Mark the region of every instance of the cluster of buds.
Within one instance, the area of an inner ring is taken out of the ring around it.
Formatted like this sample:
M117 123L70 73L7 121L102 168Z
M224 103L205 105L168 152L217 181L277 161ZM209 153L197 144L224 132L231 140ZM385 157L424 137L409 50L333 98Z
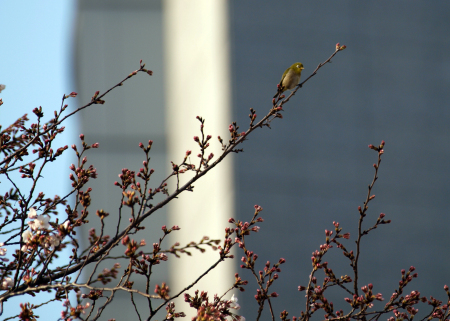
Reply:
M204 130L204 124L205 120L202 117L198 116L195 118L197 119L201 122L200 128L201 134L201 138L198 136L194 136L193 138L195 142L199 145L200 149L200 153L197 155L200 159L200 165L197 169L198 173L200 170L202 165L205 169L209 166L209 162L213 159L214 155L215 154L211 153L207 156L204 154L206 154L206 150L210 145L209 141L213 137L210 135L206 135L205 137ZM191 153L191 150L186 152L185 161L187 158ZM188 169L195 169L191 166L188 166ZM185 164L188 165L190 164Z
M27 284L31 283L33 276L37 275L38 273L34 268L28 269L26 270L22 279Z
M379 154L383 154L384 152L383 147L384 149L385 142L383 139L381 143L379 146L375 146L371 144L368 145L369 148L374 150L378 152Z
M178 312L180 313L175 312L175 304L172 302L171 302L167 305L166 310L167 312L165 320L174 320L175 318L184 317L186 316L184 312Z
M192 320L203 320L207 321L226 320L228 316L234 321L245 321L244 317L231 312L230 309L235 310L239 310L241 306L237 303L238 301L234 294L230 300L220 300L215 294L213 302L209 302L207 292L202 291L199 296L199 290L195 291L195 296L191 296L187 293L184 294L185 302L189 303L189 305L197 310L197 315Z
M88 182L90 178L96 179L98 175L96 169L91 165L86 169L85 170L84 165L87 161L87 159L88 158L84 157L81 162L81 166L79 167L75 167L75 165L71 164L69 168L75 173L73 174L69 174L69 178L72 182L72 187L76 188L80 188Z
M319 250L314 251L311 258L313 269L314 271L323 267L323 266L321 263L322 257L327 253L330 248L332 248L332 245L328 243L320 245Z
M161 286L157 284L155 287L154 293L155 293L161 298L167 300L170 298L169 294L170 290L168 285L164 282L162 282Z
M256 301L260 304L269 298L272 297L274 298L279 296L280 295L276 292L272 292L271 294L268 294L267 290L263 289L264 290L258 289L255 291L257 292L254 297Z
M64 95L64 99L66 99L70 97L74 98L78 95L77 94L76 92L71 92L70 94L66 95Z
M145 153L149 153L152 147L153 141L154 140L150 140L149 139L148 144L146 148L141 141L139 144L139 146Z
M24 303L20 303L21 313L20 311L19 316L20 320L36 320L36 317L39 317L34 315L33 308L35 308L35 306L28 302L29 303L22 304Z
M382 301L384 300L381 293L374 295L372 291L373 287L372 283L367 285L368 286L364 286L360 289L363 291L364 295L357 296L355 293L352 298L345 298L345 301L350 304L353 308L369 308L373 307L373 301L375 300Z
M91 249L92 254L93 253L97 252L97 251L108 243L110 239L110 235L102 235L100 239L100 237L96 235L96 231L95 228L91 228L89 231L88 237Z
M250 120L250 127L253 127L254 121L255 121L257 116L256 111L252 108L250 108L250 112L249 116Z
M229 125L228 129L230 133L231 139L230 137L229 143L230 145L235 143L238 139L245 136L247 132L244 132L238 133L239 127L236 122L233 122L233 123ZM219 141L221 140L219 136ZM256 115L255 113L255 117L256 119Z
M90 290L88 294L83 294L80 296L84 299L86 298L91 300L94 301L98 300L101 297L103 297L103 290ZM105 282L104 284L106 284Z
M124 191L122 192L123 198L122 204L124 205L132 208L134 205L139 203L140 201L139 197L140 196L136 195L135 191ZM129 220L132 221L132 219Z
M164 224L161 228L164 233L164 235L166 235L172 232L173 231L182 229L177 225L174 225L171 229L167 229L167 226L165 225Z
M76 153L77 157L79 157L80 158L83 153L87 150L91 149L92 148L98 148L99 146L99 142L89 145L85 142L85 136L84 134L80 134L79 137L82 143L82 145L83 149L81 153L79 152L78 151L76 145L74 144L71 146L72 148Z
M238 273L235 273L235 280L234 287L238 289L242 292L246 291L245 290L244 286L248 284L248 281L246 280L242 280Z
M103 104L106 102L103 100L98 97L100 93L99 91L96 91L92 97L91 100L92 103L97 104Z
M373 289L373 285L374 284L370 283L366 286L364 286L360 289L363 291L365 297L365 301L369 307L373 307L373 303L371 303L375 300L382 301L384 300L381 293L374 295L372 291Z
M118 181L114 182L114 185L119 186L124 192L130 185L134 184L132 185L136 184L135 176L135 172L130 170L126 168L123 168L118 176L121 180L121 183L117 182Z
M21 173L22 173L21 177L24 178L32 178L33 180L33 175L36 164L32 162L30 162L30 163L24 166L20 166L19 171Z
M245 256L242 257L241 260L244 264L240 265L241 268L248 269L253 269L256 261L258 257L258 255L252 251L247 250L246 252L245 250ZM244 243L239 243L242 244Z
M164 253L161 253L161 248L159 243L153 243L153 248L152 255L144 254L142 254L142 258L146 261L153 265L158 264L160 264L160 261L166 261L168 260L168 256ZM141 264L145 263L144 262L143 263L141 259ZM174 226L175 228L177 227L175 226Z
M252 232L259 232L260 228L260 227L254 224L259 223L260 223L264 221L264 219L260 217L257 217L258 215L263 209L261 206L257 205L254 206L255 210L254 215L251 221L250 222L246 222L236 221L233 217L228 220L229 223L233 223L236 227L235 226L234 230L237 236L237 238L236 242L240 243L240 238L241 240L242 236L248 235Z
M188 293L184 293L184 301L188 303L189 303L190 307L192 307L196 309L199 309L202 305L203 303L207 303L208 301L208 297L207 292L202 291L199 296L199 290L197 290L195 291L195 295L194 297L189 295Z
M309 297L310 303L311 313L313 313L318 310L323 309L325 312L325 318L328 318L328 316L333 316L334 308L333 303L328 301L324 295L325 294L323 294L326 288L321 286L315 285L314 289L315 290L310 293Z
M380 213L379 217L378 218L376 223L377 225L380 224L387 224L391 223L391 220L384 220L385 215L384 213Z
M332 221L335 228L336 235L335 240L336 238L340 238L349 239L350 237L350 233L346 233L342 234L339 233L343 230L342 229L339 224L339 222Z
M112 279L116 279L120 268L120 263L115 263L111 269L105 268L103 269L101 273L99 273L97 277L100 282L105 285L106 284L112 281ZM93 298L89 296L89 299L93 300L97 300ZM95 291L96 293L99 291ZM103 295L98 295L101 296Z
M141 247L145 246L146 244L145 240L141 240L139 244L134 240L130 239L129 235L124 236L121 241L122 245L126 246L127 248L124 254L128 257L132 258L136 258L138 255L142 255L143 253L142 251L138 253L135 252Z
M413 278L417 278L419 274L415 273L411 273L415 271L415 267L413 266L411 266L408 271L405 271L403 268L401 271L402 277L400 282L399 280L399 283L400 289L404 288L408 283L412 281Z
M72 320L81 319L81 315L86 313L86 311L84 311L92 305L88 301L85 305L79 304L75 307L70 307L70 302L67 300L63 302L63 306L65 306L66 310L61 311L61 318L64 320Z
M340 51L346 49L346 45L342 45L341 47L340 43L337 43L336 46L336 51Z

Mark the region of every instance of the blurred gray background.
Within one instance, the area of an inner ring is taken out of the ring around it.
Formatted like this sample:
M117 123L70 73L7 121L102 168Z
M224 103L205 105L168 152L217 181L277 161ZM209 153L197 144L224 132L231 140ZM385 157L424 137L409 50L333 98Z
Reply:
M297 316L304 310L304 293L297 292L297 285L307 285L311 267L310 254L325 242L324 229L333 230L332 222L336 221L354 237L357 231L358 206L363 204L374 172L372 165L378 156L366 146L386 141L385 151L374 191L376 198L371 202L365 226L370 227L382 211L392 224L382 226L363 239L362 247L360 284L374 283L374 292L381 292L387 301L400 281L400 270L415 266L419 276L406 290L413 290L445 300L444 284L450 283L448 245L449 142L450 56L450 6L449 2L387 1L368 2L282 1L231 1L230 5L235 119L242 125L247 123L248 109L253 106L261 116L267 111L281 73L295 61L304 63L303 80L333 52L335 43L345 44L348 48L340 53L301 89L285 108L284 119L273 122L272 130L261 130L250 138L244 153L236 157L237 215L241 220L250 219L254 203L264 206L262 232L250 239L262 265L268 260L274 262L283 256L287 261L274 288L281 296L273 301L277 315L284 309ZM325 259L338 276L351 273L351 267L337 248ZM249 286L250 293L241 296L244 315L251 321L255 315L254 286ZM329 296L337 308L348 308L341 295ZM348 249L354 247L353 239L344 243ZM429 310L425 304L418 310L424 313Z
M250 249L259 255L259 270L267 260L275 263L281 256L287 261L272 289L281 295L273 301L276 318L284 308L297 317L304 308L304 294L297 291L297 285L307 285L311 267L310 254L325 242L324 229L333 230L332 222L336 221L354 237L357 230L358 208L365 200L377 155L366 146L386 141L385 152L374 191L376 198L370 205L365 227L371 226L382 211L392 222L365 236L362 245L360 284L374 283L374 293L381 292L387 301L400 281L400 270L415 266L420 276L406 289L445 299L444 285L449 283L448 231L450 220L448 213L449 112L448 108L450 75L450 3L442 1L429 2L401 1L354 2L258 1L229 1L233 118L243 130L247 127L249 108L255 108L259 117L267 113L281 75L286 68L298 60L304 64L303 79L332 54L337 42L347 45L347 49L340 53L301 89L285 107L284 118L273 122L272 128L255 131L243 147L245 152L234 156L235 170L236 217L244 221L251 219L254 203L264 208L260 233L248 238ZM103 90L117 82L142 59L156 72L152 78L139 80L111 95L107 102L118 99L118 103L83 113L81 117L94 142L101 140L102 152L110 152L106 166L116 175L122 167L140 167L141 155L136 143L152 138L157 142L155 160L163 175L169 161L164 158L164 95L177 94L164 87L162 7L158 1L100 2L104 7L80 0L78 22L76 68L78 91L88 101L96 89ZM238 268L236 259L236 270L251 283L238 298L247 321L255 318L257 305L253 297L256 287L251 274ZM351 269L339 250L333 249L325 259L337 276L351 273ZM328 296L337 309L349 310L341 291ZM128 317L133 307L126 303L110 307L123 313L129 305ZM115 195L100 187L103 197L117 199ZM112 132L107 134L97 126L101 120ZM133 96L141 100L124 110ZM99 185L111 187L115 176ZM84 63L83 57L99 59L91 64ZM157 230L166 220L158 215ZM354 246L353 239L344 243L349 250ZM129 134L130 139L118 133L119 127ZM115 58L108 61L102 51ZM83 73L79 66L84 66L90 73ZM91 157L99 169L103 165ZM420 312L426 312L427 306L421 305ZM103 118L117 116L119 121ZM139 154L139 158L133 159L133 151ZM192 46L197 35L192 35Z

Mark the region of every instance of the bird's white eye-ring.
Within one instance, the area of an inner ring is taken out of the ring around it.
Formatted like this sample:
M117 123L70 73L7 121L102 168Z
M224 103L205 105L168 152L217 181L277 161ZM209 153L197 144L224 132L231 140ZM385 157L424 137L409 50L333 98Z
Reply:
M300 65L297 65L297 68L300 68Z

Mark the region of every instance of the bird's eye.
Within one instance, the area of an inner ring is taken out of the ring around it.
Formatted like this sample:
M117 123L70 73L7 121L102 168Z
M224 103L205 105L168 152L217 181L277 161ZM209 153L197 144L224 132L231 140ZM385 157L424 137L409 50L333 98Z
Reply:
M297 65L297 68L300 68L300 65Z

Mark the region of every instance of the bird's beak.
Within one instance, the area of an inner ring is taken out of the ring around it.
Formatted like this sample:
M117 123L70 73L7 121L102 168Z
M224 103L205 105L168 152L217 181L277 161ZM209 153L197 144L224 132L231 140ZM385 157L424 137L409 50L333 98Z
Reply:
M305 67L301 67L301 70L305 69L303 68Z

